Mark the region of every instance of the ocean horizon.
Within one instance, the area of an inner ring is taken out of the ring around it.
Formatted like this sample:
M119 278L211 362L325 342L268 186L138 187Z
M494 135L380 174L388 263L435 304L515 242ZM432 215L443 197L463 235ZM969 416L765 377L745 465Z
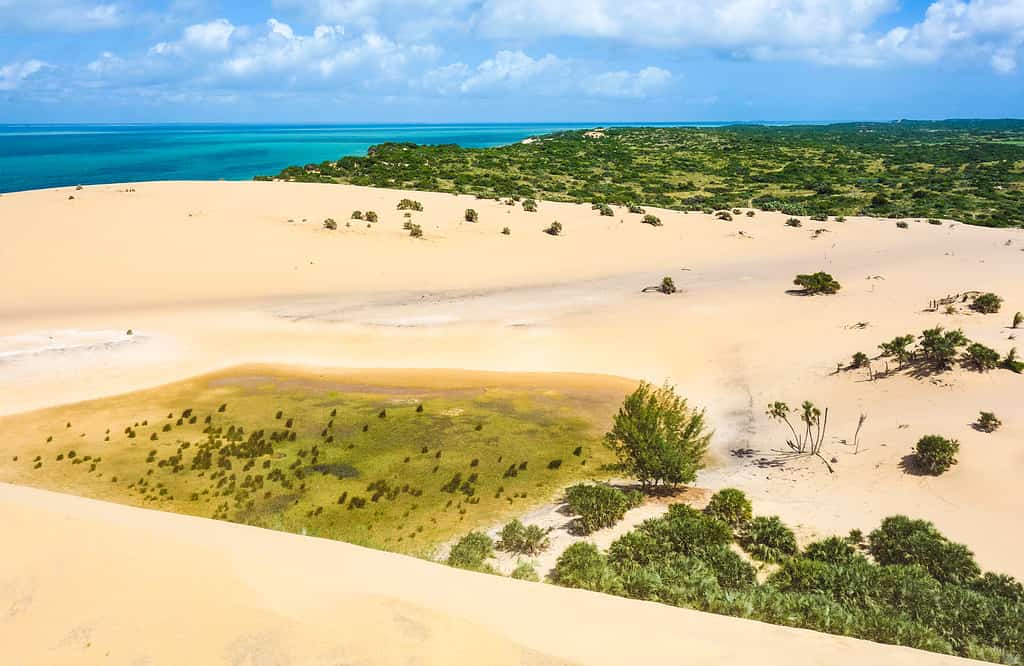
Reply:
M827 124L809 121L744 123L724 121L718 122L638 123L500 123L428 124L233 124L204 123L120 124L0 124L0 193L77 185L164 180L249 180L255 176L273 174L290 165L301 165L348 156L364 155L370 146L386 142L411 142L421 144L453 144L478 148L512 144L534 135L599 126L669 126L712 127L738 124L759 125Z

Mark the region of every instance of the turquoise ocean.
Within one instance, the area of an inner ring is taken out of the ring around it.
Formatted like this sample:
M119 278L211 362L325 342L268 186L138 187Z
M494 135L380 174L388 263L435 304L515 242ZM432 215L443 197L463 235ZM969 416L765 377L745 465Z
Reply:
M288 165L302 165L350 155L364 155L371 145L386 142L412 142L422 144L456 144L466 147L485 147L514 143L532 135L596 126L592 124L323 125L205 125L199 124L107 125L0 125L0 193L71 185L160 180L247 180L256 175L275 174Z
M487 147L514 143L531 136L570 129L593 128L601 123L579 124L320 125L138 124L0 125L0 193L63 186L160 180L247 180L257 175L271 175L290 165L302 165L352 155L364 155L370 146L385 142L411 142L421 144L456 144L466 147ZM729 123L643 123L649 125L721 126ZM617 123L603 126L627 126L631 123Z

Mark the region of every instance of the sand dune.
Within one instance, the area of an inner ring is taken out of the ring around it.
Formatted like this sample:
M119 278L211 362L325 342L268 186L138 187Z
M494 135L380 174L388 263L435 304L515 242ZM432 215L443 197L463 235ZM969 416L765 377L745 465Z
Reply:
M1004 353L1014 345L1011 314L1024 308L1022 232L912 221L902 230L891 220L853 219L786 227L785 216L761 212L726 223L701 214L657 211L665 226L653 229L622 210L603 218L586 206L542 202L538 214L471 198L418 192L425 239L409 239L394 203L409 193L351 187L276 183L140 183L132 193L113 185L0 196L0 262L7 278L0 285L0 352L20 352L0 358L0 415L119 393L246 362L357 368L458 368L499 371L582 372L674 383L695 404L706 406L716 432L713 465L699 479L708 488L738 484L752 496L757 513L777 513L808 536L873 528L883 516L900 512L932 520L952 538L970 545L982 566L1022 577L1024 536L1013 528L1024 509L1024 497L1016 489L1024 468L1024 427L1018 406L1022 377L1002 370L984 374L960 370L933 377L893 376L872 382L865 371L834 372L858 350L875 356L879 342L936 325L954 328ZM424 579L483 595L484 589L532 609L567 604L630 604L544 587L520 586L330 544L259 533L282 550L331 552L343 570L365 566L381 576L363 576L365 584L394 575L388 567L427 567L415 587L393 591L400 602L426 608L437 631L458 633L474 619L425 602L423 597L452 595ZM826 454L838 459L830 476L818 460L795 461L783 467L758 467L752 460L776 458L785 434L762 414L769 400L810 400L832 410ZM494 650L529 649L556 659L621 661L612 646L565 648L556 626L511 625L513 632L479 619ZM918 437L933 432L961 440L960 464L941 477L913 476L900 467ZM925 312L930 300L971 289L997 292L1007 300L1000 315ZM694 642L729 634L734 621L631 603L655 627L694 622ZM829 270L844 286L836 296L807 298L786 294L795 273ZM807 660L820 662L860 655L835 638L807 637ZM250 534L239 528L161 516L185 533ZM48 552L39 530L24 519L13 530L32 552ZM997 412L1005 426L995 434L978 433L970 425L982 409ZM682 293L669 297L639 291L671 275ZM379 224L343 226L353 209L379 211ZM735 658L751 645L724 641L706 660ZM861 413L868 415L857 455L849 444ZM133 329L126 344L84 343ZM8 488L6 511L22 511L23 496ZM91 523L115 542L117 519ZM565 226L560 238L540 232L555 219ZM462 222L467 207L480 211L479 224ZM770 635L785 643L795 633L765 628ZM326 216L340 222L337 232L321 228ZM94 504L68 501L68 515ZM753 449L752 459L733 455L739 449ZM653 628L650 650L662 650ZM333 586L330 573L312 579ZM899 661L903 651L878 653ZM787 660L805 653L788 649Z
M0 516L9 535L0 564L0 600L5 610L0 630L5 663L300 664L520 664L524 665L666 663L732 664L755 659L764 663L821 664L933 664L961 662L954 658L585 592L455 570L409 558L333 542L183 516L155 512L0 484Z

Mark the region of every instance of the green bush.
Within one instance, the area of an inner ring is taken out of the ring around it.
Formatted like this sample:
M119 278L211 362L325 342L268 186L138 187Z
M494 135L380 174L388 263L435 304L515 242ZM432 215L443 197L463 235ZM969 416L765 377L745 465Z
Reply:
M568 509L577 516L576 527L582 534L589 534L600 529L612 526L622 519L626 511L639 505L642 500L641 494L635 491L624 492L606 485L598 484L579 483L567 489L566 498Z
M992 412L981 411L975 424L978 430L988 433L995 432L1002 424L1001 420Z
M919 339L919 351L924 361L929 363L939 370L949 369L956 358L960 347L966 346L969 341L960 329L945 331L941 326L923 331Z
M671 277L665 276L662 281L658 288L659 292L664 294L669 295L676 293L677 289L674 283L674 281Z
M848 540L837 536L833 536L825 539L808 544L803 553L803 557L831 564L841 564L846 563L858 556L854 547Z
M563 228L560 222L554 221L544 231L548 234L553 236L557 236L561 234Z
M976 296L971 304L971 308L978 312L986 314L999 313L1003 300L1001 297L994 293L989 292Z
M782 522L778 515L769 517L757 517L751 520L740 535L740 544L751 556L766 562L782 562L788 557L796 555L798 549L794 532Z
M841 288L841 284L828 273L820 271L812 274L798 274L795 278L793 284L802 288L802 293L809 295L824 294L836 294Z
M397 210L423 211L423 205L418 201L412 200L407 198L403 198L397 205Z
M797 228L802 227L802 222L796 218L790 217L785 222L786 226Z
M356 210L351 213L350 219L359 220L363 220L364 216L362 212L358 210Z
M328 218L324 220L323 225L324 229L331 230L337 230L337 222L332 218Z
M376 212L372 211L367 211L364 215L364 220L371 223L376 223L378 220L378 216Z
M525 212L537 212L537 203L533 198L528 198L523 200L522 207Z
M614 419L612 428L605 438L606 444L616 455L624 469L640 481L644 489L661 485L673 486L694 481L702 464L712 434L707 431L704 412L691 409L686 400L680 397L668 386L657 388L643 382L634 392L627 396Z
M734 216L728 211L719 211L715 213L715 217L720 220L725 221L732 221Z
M535 525L525 526L518 519L514 519L503 527L496 547L500 550L512 553L527 555L535 555L547 549L550 544L548 537L549 531Z
M509 576L514 579L535 582L539 582L540 578L536 571L535 567L531 564L526 562L520 562Z
M853 355L851 363L849 368L853 369L857 369L865 367L869 362L869 358L864 352L858 352Z
M506 226L502 228L501 234L504 235L511 235L511 232L510 227Z
M622 593L622 582L609 565L606 558L595 545L585 542L577 542L566 549L558 558L551 578L554 583L563 586L615 594Z
M633 203L628 203L627 206L629 212L633 214L644 214L645 210L640 205Z
M663 224L660 219L660 218L651 214L645 214L642 219L642 223L657 227L663 226Z
M984 372L994 369L999 365L1001 358L999 353L992 349L979 343L975 342L968 345L961 359L965 365L972 367L980 372Z
M936 435L929 435L921 438L917 443L915 449L916 464L921 470L933 475L941 474L957 463L956 456L959 450L959 442Z
M909 228L909 224L905 221L897 221L896 224L897 228L903 229L907 229Z
M752 516L752 503L741 490L733 488L726 488L714 493L705 509L705 513L724 522L734 528L739 528L749 522Z
M477 222L479 217L477 211L471 208L465 210L464 217L465 221L473 223Z
M484 562L493 555L494 544L491 538L482 532L473 531L463 536L452 548L446 562L449 566L476 571L493 572L493 569Z
M886 517L878 528L869 534L869 551L877 563L883 565L919 565L931 576L941 583L967 584L979 577L980 571L968 547L950 541L937 530L932 523L922 520L914 520L902 515Z

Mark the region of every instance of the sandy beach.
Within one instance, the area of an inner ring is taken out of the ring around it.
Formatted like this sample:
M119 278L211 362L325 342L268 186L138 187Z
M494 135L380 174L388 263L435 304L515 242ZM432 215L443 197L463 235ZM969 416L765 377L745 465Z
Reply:
M1024 424L1019 417L1020 376L1004 371L871 378L866 369L836 371L858 351L876 357L880 342L941 324L1005 353L1015 345L1012 314L1024 308L1024 232L956 224L854 218L789 227L783 214L760 212L725 222L704 214L654 210L665 226L652 228L621 208L603 218L588 206L542 202L537 213L465 196L295 183L165 182L46 190L0 195L0 266L0 416L147 388L232 366L259 363L303 367L590 373L673 385L695 405L705 407L715 432L711 463L697 481L702 488L741 487L761 514L778 514L807 538L875 527L883 516L901 513L930 520L952 539L970 545L982 567L1023 577L1020 477L1024 470ZM93 663L109 654L115 663L207 663L210 654L224 663L394 663L410 650L434 655L423 663L619 663L678 658L681 639L702 664L753 658L814 663L943 661L934 655L582 592L488 577L343 544L118 506L12 486L0 486L0 512L15 548L0 566L0 608L10 607L0 638L20 663ZM780 464L786 433L763 414L769 401L808 399L831 410L826 452L836 473L810 458ZM959 464L941 477L912 475L902 465L918 438L932 432L960 440ZM1006 299L1000 314L927 311L930 301L970 290L992 291ZM844 285L836 296L807 297L788 294L795 274L826 270ZM424 239L409 238L394 204L407 195L421 201ZM971 428L981 409L997 413L1005 425L992 435ZM671 296L641 291L670 275L681 292ZM392 622L398 639L379 646L372 630ZM154 582L146 570L171 561L173 575ZM380 222L347 221L356 209L378 211ZM137 611L146 598L166 600L143 618ZM555 219L565 227L560 237L541 233ZM853 439L860 415L867 415L856 454ZM464 222L465 208L478 210L479 223ZM594 641L563 640L592 630ZM328 216L339 223L336 232L322 228ZM156 638L174 617L182 625ZM154 640L143 646L130 639L140 633ZM587 607L587 630L575 610ZM741 623L746 640L733 640Z

